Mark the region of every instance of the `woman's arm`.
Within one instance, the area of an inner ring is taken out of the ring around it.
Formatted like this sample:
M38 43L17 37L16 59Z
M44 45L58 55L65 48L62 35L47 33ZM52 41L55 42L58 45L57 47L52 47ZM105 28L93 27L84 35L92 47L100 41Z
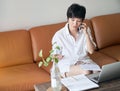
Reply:
M91 34L90 36L87 30L88 28L86 24L84 23L82 23L81 27L82 25L82 29L85 35L87 44L87 50L91 55L93 53L96 48L94 44L93 43L93 42L90 38Z
M88 51L91 55L94 51L95 49L95 47L90 38L87 32L86 31L85 37L86 35L87 47Z

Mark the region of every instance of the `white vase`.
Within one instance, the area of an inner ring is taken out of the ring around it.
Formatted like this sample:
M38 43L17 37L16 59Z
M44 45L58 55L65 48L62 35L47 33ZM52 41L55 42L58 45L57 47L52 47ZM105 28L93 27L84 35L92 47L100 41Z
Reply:
M59 67L58 69L57 62L56 64L53 60L53 64L51 70L51 86L53 90L54 91L61 91L62 87L61 81Z

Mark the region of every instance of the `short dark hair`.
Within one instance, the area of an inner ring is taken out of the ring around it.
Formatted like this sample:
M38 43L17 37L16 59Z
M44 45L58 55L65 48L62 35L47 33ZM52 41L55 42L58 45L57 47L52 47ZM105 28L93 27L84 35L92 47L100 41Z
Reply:
M82 18L80 19L84 20L86 13L86 8L84 6L77 4L73 3L75 4L72 4L72 5L68 7L67 14L67 18Z

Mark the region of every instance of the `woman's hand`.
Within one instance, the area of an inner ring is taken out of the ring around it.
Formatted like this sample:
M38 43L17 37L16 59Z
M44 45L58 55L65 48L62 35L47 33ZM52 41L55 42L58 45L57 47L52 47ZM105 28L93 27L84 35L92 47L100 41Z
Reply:
M56 54L53 56L56 56L60 61L64 56L60 54Z

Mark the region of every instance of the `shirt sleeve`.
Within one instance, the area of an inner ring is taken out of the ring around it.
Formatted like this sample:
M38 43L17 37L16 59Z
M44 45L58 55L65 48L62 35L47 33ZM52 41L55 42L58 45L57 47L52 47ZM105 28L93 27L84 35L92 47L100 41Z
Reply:
M52 39L52 50L54 50L52 54L61 54L62 52L62 48L59 42L58 34L56 32ZM61 48L59 49L55 48L57 47Z

